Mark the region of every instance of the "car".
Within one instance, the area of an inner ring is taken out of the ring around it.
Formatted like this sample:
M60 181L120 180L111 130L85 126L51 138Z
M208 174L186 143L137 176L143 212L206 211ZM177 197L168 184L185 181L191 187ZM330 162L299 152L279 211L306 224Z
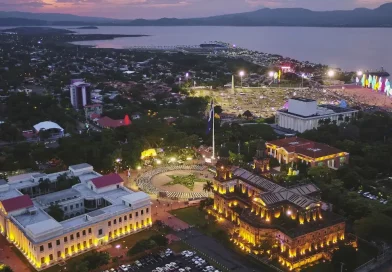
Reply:
M119 267L121 271L127 272L128 271L128 267L125 265L120 265L120 267Z

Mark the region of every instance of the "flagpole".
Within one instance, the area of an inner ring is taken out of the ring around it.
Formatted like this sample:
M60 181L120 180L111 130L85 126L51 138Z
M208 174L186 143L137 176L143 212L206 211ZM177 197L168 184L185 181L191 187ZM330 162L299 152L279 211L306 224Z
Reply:
M212 159L215 159L215 119L214 121L215 117L214 103L214 99L212 98L213 109L211 110L213 110L212 129L212 142L213 150Z

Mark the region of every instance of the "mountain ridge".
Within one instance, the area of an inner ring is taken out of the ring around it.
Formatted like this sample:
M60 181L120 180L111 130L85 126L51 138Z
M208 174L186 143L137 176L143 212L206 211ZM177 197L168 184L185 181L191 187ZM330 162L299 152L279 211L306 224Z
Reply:
M351 10L315 11L303 8L280 8L274 9L268 8L264 8L249 12L228 14L215 16L183 19L175 18L163 18L151 20L147 19L141 19L125 20L95 17L86 17L69 14L12 12L4 12L0 11L0 26L10 26L28 24L31 19L30 25L36 24L50 26L77 26L91 25L104 26L290 26L313 27L392 27L392 3L386 3L374 9L358 8ZM24 18L18 17L14 16L21 16Z

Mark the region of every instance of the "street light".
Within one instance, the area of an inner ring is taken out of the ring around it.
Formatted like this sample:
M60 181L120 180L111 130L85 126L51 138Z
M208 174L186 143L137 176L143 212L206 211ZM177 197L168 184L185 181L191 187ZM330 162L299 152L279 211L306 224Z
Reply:
M329 70L327 74L328 74L328 76L332 78L333 76L334 78L335 72L334 70Z
M274 76L274 72L272 71L269 72L269 77L273 78L272 77Z
M241 78L241 89L242 87L242 83L243 77L245 74L245 72L244 71L240 71L239 74Z
M360 70L358 71L357 72L357 76L362 76L363 74L364 73Z

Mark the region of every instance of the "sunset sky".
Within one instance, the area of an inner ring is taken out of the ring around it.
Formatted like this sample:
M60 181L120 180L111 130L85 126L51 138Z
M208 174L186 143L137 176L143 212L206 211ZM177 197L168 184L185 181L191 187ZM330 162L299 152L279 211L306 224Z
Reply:
M374 8L389 1L381 0L0 0L0 10L5 11L53 12L60 13L69 13L78 15L117 18L125 19L146 18L177 17L177 18L196 17L200 17L249 11L264 7L278 8L279 7L302 7L314 10L351 9L358 7Z

